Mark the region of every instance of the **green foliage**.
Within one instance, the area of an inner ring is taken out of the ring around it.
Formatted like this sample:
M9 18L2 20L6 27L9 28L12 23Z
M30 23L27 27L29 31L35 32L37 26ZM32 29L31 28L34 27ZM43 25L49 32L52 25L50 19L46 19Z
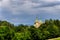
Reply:
M0 40L11 40L12 39L14 35L14 31L8 27L4 26L0 26Z
M25 31L27 32L16 33L14 38L12 39L15 40L30 40L31 39L30 36L31 35L29 31Z
M51 20L45 20L45 24L44 22L39 28L35 28L32 24L31 26L20 24L22 25L14 26L14 24L9 23L11 22L4 21L0 21L0 40L46 40L52 38L60 37L60 21L59 20L55 20L49 19Z

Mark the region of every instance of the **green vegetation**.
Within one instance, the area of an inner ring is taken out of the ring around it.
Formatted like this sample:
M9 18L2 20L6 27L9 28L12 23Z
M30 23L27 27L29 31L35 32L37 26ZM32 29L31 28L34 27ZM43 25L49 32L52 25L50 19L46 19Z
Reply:
M0 40L47 40L48 39L60 37L60 20L55 20L49 19L51 20L45 20L45 24L44 22L39 28L34 28L34 26L32 25L30 26L21 24L17 26L14 26L16 25L9 23L11 22L4 21L0 21ZM59 40L60 38L56 39Z
M56 38L50 39L48 40L60 40L60 37Z

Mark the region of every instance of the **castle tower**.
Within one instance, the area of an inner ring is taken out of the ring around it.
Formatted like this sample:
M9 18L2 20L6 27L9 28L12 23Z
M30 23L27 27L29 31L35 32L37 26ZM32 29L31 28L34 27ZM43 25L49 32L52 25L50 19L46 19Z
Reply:
M37 16L34 24L35 29L36 28L39 28L42 23L42 22L38 20L38 18Z

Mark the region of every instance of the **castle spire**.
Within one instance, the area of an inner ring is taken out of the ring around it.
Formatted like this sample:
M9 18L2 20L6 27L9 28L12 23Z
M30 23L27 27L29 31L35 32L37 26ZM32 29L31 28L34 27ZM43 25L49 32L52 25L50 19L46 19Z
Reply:
M34 23L34 27L37 28L39 28L41 24L41 23L38 19L38 17L36 17L36 19Z
M38 17L36 17L36 20L38 20Z
M35 22L38 22L38 18L37 16Z

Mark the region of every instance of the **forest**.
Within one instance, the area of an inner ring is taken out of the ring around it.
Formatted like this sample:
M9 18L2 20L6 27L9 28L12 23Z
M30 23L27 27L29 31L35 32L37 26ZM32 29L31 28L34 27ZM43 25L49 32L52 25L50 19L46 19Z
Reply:
M13 24L9 22L5 21L0 21L0 40L48 40L48 39L60 37L60 20L56 19L57 20L50 19L49 20L45 20L45 22L38 28L36 28L32 25L28 26L30 25L19 24L21 25L16 26Z

